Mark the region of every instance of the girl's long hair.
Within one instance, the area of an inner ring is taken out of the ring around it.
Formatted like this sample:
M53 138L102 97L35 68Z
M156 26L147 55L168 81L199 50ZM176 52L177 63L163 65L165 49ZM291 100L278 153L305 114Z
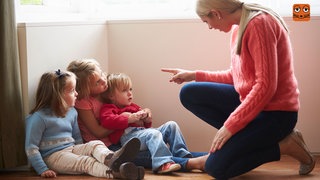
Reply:
M36 93L36 102L35 107L30 111L30 115L41 109L46 108L50 108L54 114L55 115L59 117L64 117L66 114L69 108L68 104L65 101L63 96L64 90L68 81L71 77L76 78L74 74L71 72L61 72L60 70L53 72L47 72L42 75L40 79Z
M97 70L101 70L100 64L94 59L81 59L79 60L75 60L68 64L67 70L72 72L77 76L76 89L77 93L78 91L78 99L80 100L84 98L89 98L90 96L90 89L91 85L90 78Z

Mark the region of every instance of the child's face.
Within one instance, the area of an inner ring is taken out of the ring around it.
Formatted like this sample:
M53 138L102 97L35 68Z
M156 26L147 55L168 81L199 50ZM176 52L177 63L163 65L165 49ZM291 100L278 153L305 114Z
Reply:
M95 71L97 72L94 72L93 76L90 77L90 83L91 85L90 90L90 94L93 96L99 95L100 94L108 89L108 86L106 82L106 77L104 73L105 72L99 71Z
M75 104L76 98L78 94L75 89L76 87L76 80L73 76L72 78L69 78L66 83L67 83L65 88L64 91L64 100L65 100L69 107L73 107Z
M130 87L126 89L115 89L115 91L112 97L111 98L114 104L121 108L122 107L128 106L132 103L133 97L132 88Z

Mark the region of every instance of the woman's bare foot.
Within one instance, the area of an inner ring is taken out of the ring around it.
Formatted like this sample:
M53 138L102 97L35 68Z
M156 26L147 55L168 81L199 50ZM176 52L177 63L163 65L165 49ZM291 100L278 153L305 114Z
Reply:
M209 155L210 154L194 158L190 158L187 163L186 165L186 169L189 170L193 170L197 169L198 170L205 171L204 169L206 161Z
M305 175L310 173L313 169L315 165L315 159L310 152L307 147L302 137L302 134L297 130L292 130L294 131L290 134L284 139L279 143L280 149L280 153L286 155L288 155L294 158L300 162L300 167L299 174L301 175Z

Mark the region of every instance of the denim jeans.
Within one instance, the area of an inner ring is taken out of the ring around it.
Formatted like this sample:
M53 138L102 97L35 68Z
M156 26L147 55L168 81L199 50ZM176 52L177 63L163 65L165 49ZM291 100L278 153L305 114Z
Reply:
M141 150L133 161L137 166L143 166L144 168L151 169L152 167L152 162L151 155L149 150ZM191 158L203 156L208 154L208 152L190 152L192 157L177 157L173 156L172 158L174 162L180 164L181 166L182 167L180 171L187 172L189 171L186 167L188 160ZM115 151L119 150L121 147L120 143L115 145L113 145L109 146L109 149Z
M162 165L169 162L174 162L173 156L178 157L182 157L180 158L191 156L191 154L188 150L186 146L185 141L179 127L177 123L173 121L169 121L157 128L130 127L130 132L123 134L121 138L121 145L123 145L127 142L134 137L138 138L141 142L141 146L140 150L149 150L151 155L152 163L152 170L155 171Z
M211 153L205 165L205 171L210 175L218 179L228 179L245 173L265 163L280 160L280 155L279 142L284 138L291 133L296 124L298 113L296 112L278 111L262 111L246 127L235 134L223 145L221 149L213 153ZM180 100L184 107L201 119L217 129L221 128L228 117L240 104L239 96L232 85L208 82L191 82L183 86L180 93Z

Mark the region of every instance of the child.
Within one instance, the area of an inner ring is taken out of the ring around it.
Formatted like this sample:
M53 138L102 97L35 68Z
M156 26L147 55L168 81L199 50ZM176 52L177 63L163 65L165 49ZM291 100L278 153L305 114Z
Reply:
M31 164L37 173L42 177L51 178L56 177L57 173L66 174L80 174L84 173L99 177L108 177L128 179L142 179L144 175L144 169L138 168L131 162L123 163L132 160L138 152L140 147L140 141L137 139L133 139L129 142L120 150L114 153L107 148L104 143L98 140L82 144L82 140L78 126L77 119L77 112L73 107L78 94L76 90L76 76L71 72L63 72L59 71L45 73L41 76L36 95L36 104L26 119L26 133L25 150Z
M110 146L111 144L107 136L111 131L107 129L100 126L98 121L100 109L103 103L103 100L100 94L108 89L105 75L101 68L99 63L94 59L82 59L80 60L75 60L69 63L67 70L73 72L77 77L77 84L76 89L79 94L78 95L75 105L75 107L78 113L78 122L82 137L84 142L88 142L92 140L100 140L105 143L106 146Z
M108 104L103 105L100 112L100 122L103 127L114 130L109 136L110 141L114 144L121 142L122 145L132 138L135 137L139 138L142 144L140 149L149 149L152 160L152 170L160 174L167 173L179 170L181 166L173 161L173 155L179 157L191 157L191 153L187 149L184 139L177 124L173 121L168 122L157 128L151 128L152 120L150 109L142 109L137 105L132 102L133 97L132 90L132 84L131 79L126 75L121 73L119 74L109 74L107 78L108 88L105 95L108 100ZM168 149L168 147L166 143L170 144Z

